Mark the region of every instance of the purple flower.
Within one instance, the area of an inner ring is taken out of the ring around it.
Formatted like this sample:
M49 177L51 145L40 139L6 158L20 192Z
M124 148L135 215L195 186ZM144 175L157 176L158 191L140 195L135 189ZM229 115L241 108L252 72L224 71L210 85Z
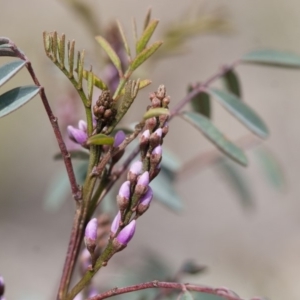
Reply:
M146 206L150 206L149 205L152 200L153 196L153 191L151 187L149 185L147 192L143 195L139 201L139 204Z
M76 128L70 125L66 127L68 128L67 129L68 133L70 139L74 141L76 143L81 144L79 145L84 145L88 138L87 133L84 131Z
M117 147L125 140L126 136L126 134L121 130L120 130L115 134L113 147Z
M117 215L115 217L112 223L111 228L111 233L115 234L117 231L118 230L121 218L121 215L120 210Z
M97 237L97 231L98 225L97 218L92 218L88 223L85 230L85 238L87 238L91 240L96 241Z
M149 172L147 171L143 173L139 178L137 182L137 185L144 186L142 187L147 187L149 184Z
M85 132L87 131L87 124L84 120L80 120L78 123L78 129Z
M134 220L133 219L130 223L121 230L116 239L122 246L126 246L132 238L135 232L136 226L136 221Z
M130 198L130 183L129 181L125 181L121 186L119 190L118 196L128 199Z

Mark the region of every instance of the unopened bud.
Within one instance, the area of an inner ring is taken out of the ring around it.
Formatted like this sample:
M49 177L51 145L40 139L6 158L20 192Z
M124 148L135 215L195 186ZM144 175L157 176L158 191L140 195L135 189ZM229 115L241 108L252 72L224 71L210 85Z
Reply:
M162 153L162 147L163 146L159 145L158 146L154 148L151 154L150 159L150 163L153 164L157 164L161 161Z
M156 95L158 98L163 99L165 97L166 93L166 87L164 85L160 85L157 90Z
M170 102L170 96L166 96L162 101L162 107L167 108L168 108L168 106Z
M92 218L88 223L85 230L85 236L84 238L85 244L88 250L91 254L95 252L94 251L96 247L97 231L98 225L97 218Z
M125 181L121 186L119 190L119 192L117 196L117 202L120 210L123 211L126 209L129 203L130 193L130 181Z
M137 161L133 163L130 168L127 177L127 179L132 183L136 182L138 175L142 174L143 164L141 161Z
M111 234L114 235L117 231L119 227L121 219L121 212L119 211L117 215L115 217L111 225Z
M153 198L153 191L151 187L149 185L147 192L143 195L139 201L136 212L138 216L140 216L147 211Z
M146 171L138 178L137 184L135 188L135 194L139 195L140 196L144 194L147 191L149 183L149 173L150 172Z
M152 103L152 107L155 108L161 107L162 102L161 101L159 98L155 97L154 97L151 102Z
M161 143L162 133L162 129L160 128L158 128L155 132L151 134L150 139L150 144L152 148L154 148L160 144Z
M166 122L162 128L162 137L165 137L169 130L169 126L167 122Z
M136 221L134 220L133 219L130 223L121 230L116 239L119 244L123 246L126 246L130 241L134 235L136 227Z
M120 130L115 134L113 147L117 147L124 141L126 137L125 133L121 130Z
M166 123L168 121L169 117L168 115L160 115L159 118L159 123L160 127L163 127Z
M157 126L157 121L156 117L152 117L148 119L147 118L145 125L145 127L151 131L152 133L153 129Z
M67 131L70 139L74 141L76 143L83 145L86 143L88 137L86 132L82 130L76 128L70 125L67 127Z

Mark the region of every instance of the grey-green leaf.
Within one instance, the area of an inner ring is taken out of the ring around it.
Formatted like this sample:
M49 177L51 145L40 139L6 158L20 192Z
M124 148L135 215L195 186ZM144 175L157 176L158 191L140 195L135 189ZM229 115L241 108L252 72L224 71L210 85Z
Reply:
M8 44L4 44L0 45L0 57L2 56L17 57L17 55L14 50L13 52L12 45Z
M200 93L191 99L191 104L194 111L200 113L205 116L209 118L211 117L211 103L209 94L205 93L206 92L202 92ZM188 92L190 92L194 89L191 87L190 87L188 88Z
M278 50L257 50L249 53L248 53L241 58L241 61L248 63L262 64L267 65L284 67L295 68L300 68L300 55L295 54L293 53L277 51Z
M31 85L29 86L17 87L1 95L0 96L0 118L10 113L19 108L25 104L38 94L40 87L34 86L35 85Z
M241 89L239 80L237 75L234 70L229 70L223 77L225 85L228 91L240 98L241 98Z
M144 114L143 119L145 120L150 118L155 117L162 115L169 115L170 113L170 111L169 110L165 108L160 107L158 108L154 108L150 109Z
M250 130L255 134L262 138L268 137L269 131L266 125L262 119L248 106L237 97L234 94L213 88L207 89L207 90L215 99L219 101L220 104L234 116L243 124Z
M183 118L191 124L197 129L199 130L226 155L242 165L247 166L248 162L247 158L242 150L230 141L226 139L224 135L219 131L209 119L202 115L195 112L184 112L182 114Z
M19 60L15 60L17 61L10 62L0 67L0 87L11 78L19 71L23 68L26 63L25 61Z
M151 182L151 186L154 192L154 198L174 211L177 212L181 211L183 207L183 205L181 200L174 188L174 184L172 179L167 172L166 172L162 169L158 177Z

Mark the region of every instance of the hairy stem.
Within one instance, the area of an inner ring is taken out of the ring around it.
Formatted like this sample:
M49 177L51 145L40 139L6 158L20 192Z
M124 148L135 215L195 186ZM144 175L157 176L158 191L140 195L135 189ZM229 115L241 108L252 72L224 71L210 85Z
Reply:
M114 288L110 290L100 294L87 299L88 300L100 300L108 298L114 296L123 294L137 291L152 288L158 288L171 289L183 291L187 290L219 296L227 300L243 300L237 295L231 291L226 288L215 288L207 286L202 285L184 284L175 282L171 282L151 281L152 282L147 282L126 287L120 288Z

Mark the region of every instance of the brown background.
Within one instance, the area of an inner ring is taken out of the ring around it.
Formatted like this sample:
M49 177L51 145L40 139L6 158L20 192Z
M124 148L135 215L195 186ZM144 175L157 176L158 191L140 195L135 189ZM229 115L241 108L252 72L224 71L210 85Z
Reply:
M249 151L250 165L245 171L255 197L255 209L250 212L244 211L238 203L238 198L215 167L180 177L177 188L184 200L185 210L180 216L173 214L160 205L154 204L149 212L140 220L135 238L126 251L136 255L139 246L157 251L175 270L184 258L190 257L210 266L210 272L200 277L189 280L216 286L228 286L246 298L258 294L267 296L274 300L284 299L299 300L300 252L299 155L299 98L300 92L299 71L249 66L241 66L238 70L242 80L244 98L266 120L272 134L265 144L275 153L284 169L287 182L286 191L279 192L269 186L253 154ZM43 201L47 186L61 164L52 162L51 157L58 149L40 101L37 97L22 109L0 120L1 155L0 160L0 273L5 277L7 284L7 299L53 299L53 292L58 283L70 229L73 207L71 199L57 213L44 211ZM232 34L200 37L189 43L190 53L185 56L169 58L154 68L151 75L154 89L160 82L166 85L174 103L182 98L185 92L185 83L204 79L211 75L223 64L234 60L247 51L258 48L274 48L299 53L300 19L299 0L232 0L228 1L209 1L209 7L224 7L234 29ZM0 35L8 36L18 44L31 59L53 105L68 83L64 77L58 74L44 55L41 36L43 30L58 30L77 40L77 47L92 51L95 45L82 23L61 1L37 0L0 0ZM190 5L195 5L197 1L151 1L96 1L88 1L99 14L99 21L106 22L116 17L129 26L131 17L136 16L140 25L147 8L152 5L153 15L161 20L161 26L176 18ZM209 144L181 121L175 121L168 138L167 145L186 162L200 151L211 149ZM223 127L229 137L234 139L248 132L219 107L215 104L214 115L217 125ZM2 90L31 81L24 70ZM114 268L108 268L112 280L121 276ZM139 107L134 106L133 111L140 114ZM126 256L120 254L119 259Z

